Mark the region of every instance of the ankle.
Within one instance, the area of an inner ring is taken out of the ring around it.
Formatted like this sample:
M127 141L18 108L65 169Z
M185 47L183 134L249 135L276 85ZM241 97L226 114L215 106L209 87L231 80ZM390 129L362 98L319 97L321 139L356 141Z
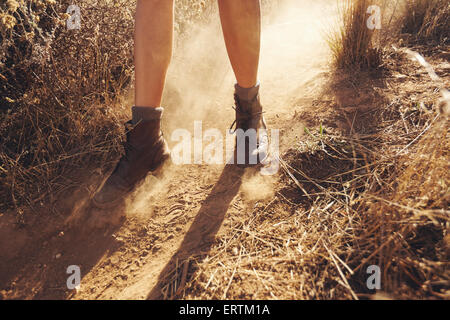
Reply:
M259 92L260 84L259 80L254 87L246 88L242 87L238 84L235 84L235 93L239 99L239 100L244 101L250 101L254 100L257 96Z
M142 121L149 121L160 122L161 119L163 114L164 108L160 107L156 108L151 107L133 106L132 109L132 124L135 125Z

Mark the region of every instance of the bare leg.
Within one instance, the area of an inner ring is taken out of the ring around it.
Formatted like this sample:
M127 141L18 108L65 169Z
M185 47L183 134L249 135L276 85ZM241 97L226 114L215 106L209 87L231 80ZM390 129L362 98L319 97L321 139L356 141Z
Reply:
M239 86L246 88L254 87L257 83L260 49L261 23L260 0L218 0L220 15L224 37L229 57Z
M135 106L160 108L167 70L172 56L173 34L174 4L172 0L138 0L137 4L136 15L135 42L135 75L136 79L135 88Z
M117 164L115 169L92 199L93 206L102 209L110 209L118 206L124 199L146 176L150 172L158 171L170 156L169 149L160 129L163 108L160 107L167 70L172 56L173 20L173 0L138 0L136 12L135 47L135 105L132 109L132 120L126 124L127 140L124 146L125 154Z
M268 137L261 103L259 97L258 71L260 54L261 20L260 0L218 0L223 32L229 58L238 83L235 85L236 117L235 125L237 130L235 159L239 165L250 165L265 162L268 157ZM249 134L248 138L243 134L244 130Z

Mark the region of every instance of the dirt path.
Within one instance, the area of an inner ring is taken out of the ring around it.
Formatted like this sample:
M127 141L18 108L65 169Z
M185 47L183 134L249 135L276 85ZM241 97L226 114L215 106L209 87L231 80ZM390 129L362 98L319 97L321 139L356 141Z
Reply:
M251 211L258 202L269 201L278 187L278 175L263 178L257 170L221 165L185 165L173 167L162 181L149 176L145 183L131 198L126 207L127 220L115 229L99 232L69 229L49 235L45 241L23 250L28 263L17 273L7 279L9 286L2 294L9 298L128 299L165 298L171 296L178 290L171 285L183 286L190 260L207 254L211 246L232 219L237 220L242 213ZM261 68L262 98L269 127L280 129L280 153L303 135L303 127L295 115L300 111L311 108L327 75L327 53L322 33L333 12L332 6L315 3L291 8L282 12L265 27L263 42ZM194 121L202 120L203 129L216 128L225 134L233 119L232 100L233 75L228 63L222 38L217 36L218 24L196 31L190 42L177 51L170 70L165 100L166 112L164 132L172 132L177 128L185 128L192 132ZM66 268L70 265L80 266L82 274L81 289L69 292L66 287Z

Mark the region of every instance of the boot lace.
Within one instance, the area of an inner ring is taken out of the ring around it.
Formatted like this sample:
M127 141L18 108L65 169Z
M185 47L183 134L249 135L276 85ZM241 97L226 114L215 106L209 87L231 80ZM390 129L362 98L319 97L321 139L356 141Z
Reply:
M252 113L248 111L243 110L241 103L237 95L234 95L235 104L236 105L231 107L236 111L236 118L231 125L229 129L230 134L234 134L239 128L241 123L244 121L250 121L251 119L264 113L263 111Z

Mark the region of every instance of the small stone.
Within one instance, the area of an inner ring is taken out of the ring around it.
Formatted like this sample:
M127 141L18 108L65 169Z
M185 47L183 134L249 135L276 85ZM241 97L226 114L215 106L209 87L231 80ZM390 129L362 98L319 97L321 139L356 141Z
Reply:
M118 263L120 259L118 259L120 258L116 256L112 256L111 258L110 256L110 263L114 265Z
M57 259L61 258L62 254L60 253L59 253L55 255L56 260Z

